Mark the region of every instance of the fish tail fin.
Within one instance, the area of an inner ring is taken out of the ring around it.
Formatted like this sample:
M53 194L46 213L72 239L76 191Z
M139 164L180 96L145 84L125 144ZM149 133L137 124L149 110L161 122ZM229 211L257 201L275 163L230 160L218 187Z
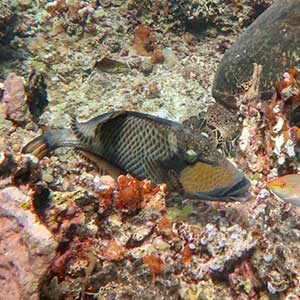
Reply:
M74 147L79 146L78 141L76 137L71 130L65 129L60 130L50 131L44 134L39 136L31 141L23 147L22 152L24 154L29 154L29 153L34 155L39 159L43 158L44 156L48 156L51 152L60 147Z

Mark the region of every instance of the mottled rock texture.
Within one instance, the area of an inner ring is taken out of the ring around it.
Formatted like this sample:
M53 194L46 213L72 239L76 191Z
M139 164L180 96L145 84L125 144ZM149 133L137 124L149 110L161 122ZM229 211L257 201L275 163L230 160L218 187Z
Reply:
M17 5L15 0L1 0L0 3L0 43L5 41L5 39L12 35L16 24L17 18L16 9Z
M3 100L5 117L9 120L18 123L22 123L26 120L28 112L28 108L26 102L26 97L24 83L22 77L18 76L14 73L10 73L4 83L4 95Z
M42 225L31 211L23 208L22 204L26 203L29 198L16 187L8 187L0 191L0 234L1 238L0 243L0 299L13 300L34 300L39 299L38 294L39 283L41 278L48 268L54 256L57 245L49 231Z
M300 31L300 27L296 25L300 24L300 0L278 0L254 21L251 25L239 38L236 42L225 54L218 68L214 78L213 91L213 95L217 100L222 102L229 106L235 106L234 97L244 90L252 75L253 63L257 63L262 65L262 73L260 83L260 96L264 99L269 99L273 93L273 88L274 82L278 81L284 72L300 63L298 38Z

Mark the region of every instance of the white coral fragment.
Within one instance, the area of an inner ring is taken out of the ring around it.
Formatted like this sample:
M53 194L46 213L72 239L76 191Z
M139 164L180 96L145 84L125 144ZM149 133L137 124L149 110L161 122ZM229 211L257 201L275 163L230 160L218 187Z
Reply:
M288 140L286 144L287 153L289 157L295 157L295 147L294 143L290 140Z
M278 133L282 130L284 123L284 119L281 117L280 117L277 122L275 126L273 127L273 131L274 133Z
M273 151L276 155L280 155L282 147L283 146L285 142L284 140L284 136L282 134L280 135L275 137L274 142L275 140L275 146Z

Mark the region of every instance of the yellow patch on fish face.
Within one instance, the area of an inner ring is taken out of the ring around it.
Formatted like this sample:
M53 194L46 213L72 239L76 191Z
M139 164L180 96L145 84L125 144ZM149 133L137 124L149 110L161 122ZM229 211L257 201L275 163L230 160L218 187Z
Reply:
M221 189L226 188L234 184L236 179L236 173L231 169L224 168L219 166L215 166L200 162L198 162L191 166L184 168L180 174L180 180L186 193L190 193L205 192L210 192L216 189Z

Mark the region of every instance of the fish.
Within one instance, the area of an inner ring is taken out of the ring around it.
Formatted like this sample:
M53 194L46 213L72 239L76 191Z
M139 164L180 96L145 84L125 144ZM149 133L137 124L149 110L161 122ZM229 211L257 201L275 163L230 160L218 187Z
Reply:
M267 183L266 187L279 198L291 204L296 207L300 207L300 174L288 174L275 179Z
M219 152L207 134L177 122L138 112L122 110L105 113L84 122L78 122L75 116L71 117L70 128L51 130L32 140L22 149L22 153L31 153L39 159L50 155L56 149L60 147L71 147L84 158L92 162L101 170L105 170L115 177L127 173L140 180L149 179L153 184L166 183L170 192L192 198L216 201L238 201L243 202L248 199L250 182L245 175Z

